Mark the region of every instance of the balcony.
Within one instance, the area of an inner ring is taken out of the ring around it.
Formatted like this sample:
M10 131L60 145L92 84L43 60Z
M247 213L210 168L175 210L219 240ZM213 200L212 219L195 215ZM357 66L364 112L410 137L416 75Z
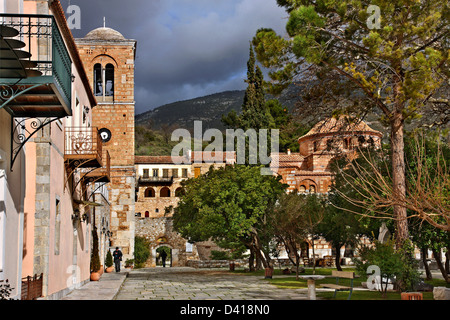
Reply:
M65 127L65 145L64 158L67 165L72 169L81 168L103 168L103 160L102 141L100 136L96 127ZM109 153L107 153L107 167L109 164ZM109 173L109 166L108 168L108 175Z
M103 158L106 159L106 164L104 167L93 169L95 170L90 170L86 173L84 174L83 178L86 184L87 183L94 183L99 182L108 183L111 181L110 178L110 156L108 151L106 151L106 157Z
M0 48L0 109L3 108L14 117L62 117L71 115L72 68L72 62L69 54L55 20L53 16L46 15L6 14L0 13L0 29L2 36Z
M170 185L173 183L174 177L163 177L143 176L139 176L138 183L140 185Z

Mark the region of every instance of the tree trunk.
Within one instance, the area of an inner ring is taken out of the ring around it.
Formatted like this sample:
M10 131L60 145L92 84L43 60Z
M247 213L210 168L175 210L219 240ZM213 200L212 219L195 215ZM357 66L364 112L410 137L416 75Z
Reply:
M420 249L422 250L421 251L422 261L423 262L426 273L426 278L427 280L431 280L432 278L432 274L427 263L427 258L426 260L427 254L427 252L428 248L424 247Z
M255 271L254 261L255 259L255 254L253 246L249 246L250 253L249 260L249 270L250 272Z
M315 268L316 264L315 253L314 239L312 237L311 241L312 245L313 261L313 275L315 275Z
M391 145L392 159L393 199L405 199L406 197L405 160L404 157L404 128L403 117L398 107L391 120ZM396 204L393 207L393 212L396 225L396 242L397 248L402 247L405 240L409 238L407 215L406 207Z
M445 270L447 274L450 274L450 247L448 247L447 250L446 255Z
M433 255L442 274L444 278L447 283L450 283L450 279L447 273L443 264L442 263L441 256L439 252L434 249L432 249Z
M342 269L340 263L340 249L341 245L339 244L338 243L335 247L336 251L335 262L336 267L338 271L342 271Z

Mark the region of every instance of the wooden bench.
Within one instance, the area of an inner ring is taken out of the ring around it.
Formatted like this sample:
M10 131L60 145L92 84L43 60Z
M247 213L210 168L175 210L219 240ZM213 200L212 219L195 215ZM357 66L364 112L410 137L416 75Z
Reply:
M336 296L337 291L349 291L349 295L347 299L348 300L350 300L352 294L353 288L353 280L355 279L355 275L354 272L344 271L334 271L333 269L332 273L332 277L336 277L336 284L321 284L321 287L333 289L335 289L335 291L333 297L334 299ZM350 279L350 286L339 285L339 281L340 279Z

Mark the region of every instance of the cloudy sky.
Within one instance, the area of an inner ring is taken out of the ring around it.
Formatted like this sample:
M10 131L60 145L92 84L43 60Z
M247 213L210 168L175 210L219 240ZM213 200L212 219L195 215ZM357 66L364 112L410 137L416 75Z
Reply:
M171 102L189 99L227 90L238 90L245 89L246 65L248 59L249 43L259 27L270 27L283 34L286 21L286 12L276 5L276 0L60 0L65 11L69 5L78 5L81 10L81 29L71 30L76 38L84 37L88 32L103 25L103 17L106 17L106 26L117 30L127 38L137 40L136 79L135 87L136 109L137 114Z

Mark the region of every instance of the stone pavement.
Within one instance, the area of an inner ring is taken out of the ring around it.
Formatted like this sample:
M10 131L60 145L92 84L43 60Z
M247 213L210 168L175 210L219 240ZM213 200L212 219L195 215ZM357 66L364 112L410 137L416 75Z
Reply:
M231 273L224 269L197 269L186 267L163 268L159 267L134 270L130 272L115 299L118 300L307 300L307 289L280 289L263 280L263 276L259 276Z
M165 268L159 267L130 270L117 273L104 273L99 281L91 281L79 288L74 290L60 300L307 300L307 289L280 289L263 280L262 276L239 274L233 274L224 269L197 269L186 267Z
M125 269L126 270L116 273L117 272L107 273L103 273L99 281L89 281L85 284L79 288L74 290L60 300L113 300L119 291L122 284L126 278L128 274L129 270Z

